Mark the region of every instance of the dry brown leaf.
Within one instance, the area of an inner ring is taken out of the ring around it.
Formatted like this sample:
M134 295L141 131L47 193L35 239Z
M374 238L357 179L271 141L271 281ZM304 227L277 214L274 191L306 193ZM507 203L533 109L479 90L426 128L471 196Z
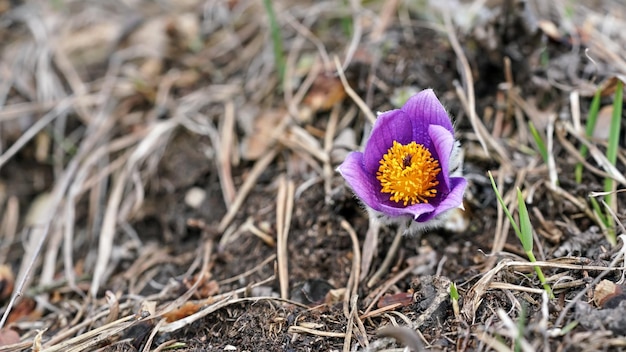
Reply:
M0 330L0 347L9 345L17 343L20 341L20 337L18 333L12 329L4 328Z
M303 103L307 106L314 112L330 110L334 105L344 100L346 93L340 79L328 73L320 73L316 78L310 90L304 99Z
M203 304L191 302L187 302L177 309L164 314L166 321L170 323L184 318L189 316L199 311Z
M268 110L261 113L255 117L251 124L252 128L247 132L241 144L242 158L249 160L256 160L267 153L268 149L276 142L272 139L272 135L282 118L286 112L283 110Z
M14 284L14 276L12 271L10 267L6 265L0 265L0 301L4 301L5 299L9 298L13 290Z
M395 294L386 294L378 301L377 306L379 308L383 308L388 306L395 305L399 303L402 306L406 306L411 305L414 301L413 297L413 293L407 292L403 292Z
M205 278L198 286L196 290L195 296L199 298L206 298L210 297L219 293L219 284L214 280L209 280L210 277ZM191 278L185 279L184 283L188 290L195 285L198 279L198 275L196 275Z
M35 320L40 317L40 313L37 311L35 311L36 303L32 298L25 297L15 305L11 311L7 320L8 324L19 321L27 320L28 321Z

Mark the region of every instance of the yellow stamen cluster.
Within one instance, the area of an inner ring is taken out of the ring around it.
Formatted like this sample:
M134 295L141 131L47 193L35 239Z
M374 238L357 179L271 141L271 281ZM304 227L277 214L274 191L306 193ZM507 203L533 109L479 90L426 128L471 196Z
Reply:
M411 205L418 203L428 203L428 199L436 196L437 191L435 188L439 183L436 178L440 171L439 162L433 158L429 150L422 145L415 142L405 145L399 143L395 140L392 146L380 161L380 166L377 173L376 178L381 182L382 188L381 192L391 194L390 200L398 203L403 202L404 206Z

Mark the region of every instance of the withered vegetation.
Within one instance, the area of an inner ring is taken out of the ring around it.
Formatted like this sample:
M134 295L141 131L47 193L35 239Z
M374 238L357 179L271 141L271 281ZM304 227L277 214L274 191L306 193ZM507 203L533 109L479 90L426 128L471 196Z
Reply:
M626 145L621 137L615 167L605 158L616 85L626 77L626 6L622 0L368 1L205 0L165 1L0 1L0 351L400 351L404 350L469 351L602 351L626 349L623 222L626 216L625 179ZM432 87L453 117L464 155L464 173L469 182L464 212L457 212L444 228L409 238L369 220L335 169L349 151L359 149L368 135L376 112L398 107L411 93ZM491 170L510 210L517 216L516 188L523 192L533 226L535 262L531 265L497 201L486 173ZM593 95L601 92L597 128L589 138L584 133ZM614 202L602 204L606 178L616 180ZM547 296L533 268L539 265L556 297ZM612 217L615 228L605 228L597 209ZM453 303L448 290L455 282L461 300ZM606 239L611 230L619 236L615 246ZM578 163L582 163L582 182L574 179ZM275 14L275 37L267 3ZM548 153L542 157L539 139ZM579 154L584 144L589 156Z

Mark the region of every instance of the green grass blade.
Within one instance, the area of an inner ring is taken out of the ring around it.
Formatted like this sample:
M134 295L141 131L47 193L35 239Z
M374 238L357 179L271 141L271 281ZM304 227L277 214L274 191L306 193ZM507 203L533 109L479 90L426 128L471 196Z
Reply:
M280 29L273 6L272 0L263 0L263 3L268 16L273 47L276 68L278 72L279 81L282 85L286 68L286 62L283 49L283 44Z
M538 131L535 127L533 123L529 121L529 128L540 154L543 160L547 165L548 161L548 153L547 148Z
M532 227L529 216L527 208L521 192L519 188L517 188L517 192L518 208L520 224L520 240L525 252L532 252L533 248L533 242Z
M518 238L521 238L521 233L520 229L514 219L512 215L509 211L495 183L495 181L490 171L488 173L491 183L493 189L499 202L510 222Z
M551 299L555 298L554 294L549 285L546 281L545 277L539 266L534 266L534 269L537 275L537 276L543 287L546 292ZM536 262L536 258L532 252L526 252L527 257L528 257L530 262Z
M590 108L587 119L585 134L587 138L591 137L595 129L597 121L600 106L601 90L602 89L598 89L595 94L590 106ZM583 167L582 163L577 163L575 171L575 179L577 183L582 183L582 177ZM580 149L580 154L583 158L586 157L588 150L587 146L583 144Z
M618 79L613 106L612 117L610 127L608 144L606 157L613 166L616 165L619 142L622 112L623 106L623 82ZM615 211L615 206L613 201L615 188L615 180L608 177L604 181L604 191L608 192L605 196L605 203ZM615 223L613 217L608 211L605 217L607 228L607 240L613 245L617 245L615 229L614 227Z

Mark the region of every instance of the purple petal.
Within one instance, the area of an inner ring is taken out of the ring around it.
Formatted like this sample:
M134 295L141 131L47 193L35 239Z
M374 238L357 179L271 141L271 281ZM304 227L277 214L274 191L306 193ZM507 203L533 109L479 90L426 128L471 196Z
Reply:
M452 133L442 126L434 125L428 126L428 134L432 142L431 153L436 154L434 156L439 162L441 170L438 179L440 183L439 189L443 187L442 191L446 193L450 190L449 181L449 168L450 158L454 144L454 137Z
M401 203L400 204L401 207L396 207L388 205L384 203L379 203L377 207L371 207L374 209L389 216L396 217L408 215L415 219L420 216L428 214L436 210L435 205L428 203L421 203L403 207ZM398 204L397 202L392 204Z
M413 119L413 136L416 141L423 140L427 138L426 134L429 126L436 125L446 128L450 133L454 133L453 127L449 116L443 106L437 98L432 89L426 89L415 95L408 100L402 108L403 111Z
M347 156L343 163L336 170L341 174L352 189L358 198L362 199L364 203L373 208L375 204L379 203L378 195L380 192L381 187L379 182L374 175L365 170L364 165L364 154L360 152L350 152Z
M463 200L463 196L467 183L466 179L462 177L451 177L450 180L451 189L445 198L442 199L433 212L416 217L415 216L415 220L419 222L426 222L447 211L458 207L462 204Z
M415 218L423 214L426 214L435 210L435 205L423 203L405 207L398 203L391 201L389 195L380 192L381 187L379 182L374 175L368 173L364 167L364 158L363 153L357 152L353 152L348 154L345 160L336 170L342 175L357 197L361 199L364 204L375 210L392 217L408 215Z
M374 173L378 170L382 156L387 153L388 149L392 147L393 141L397 141L402 144L409 144L412 140L411 119L401 110L392 110L380 114L377 119L373 128L371 134L364 151L365 159L364 166L369 172Z

